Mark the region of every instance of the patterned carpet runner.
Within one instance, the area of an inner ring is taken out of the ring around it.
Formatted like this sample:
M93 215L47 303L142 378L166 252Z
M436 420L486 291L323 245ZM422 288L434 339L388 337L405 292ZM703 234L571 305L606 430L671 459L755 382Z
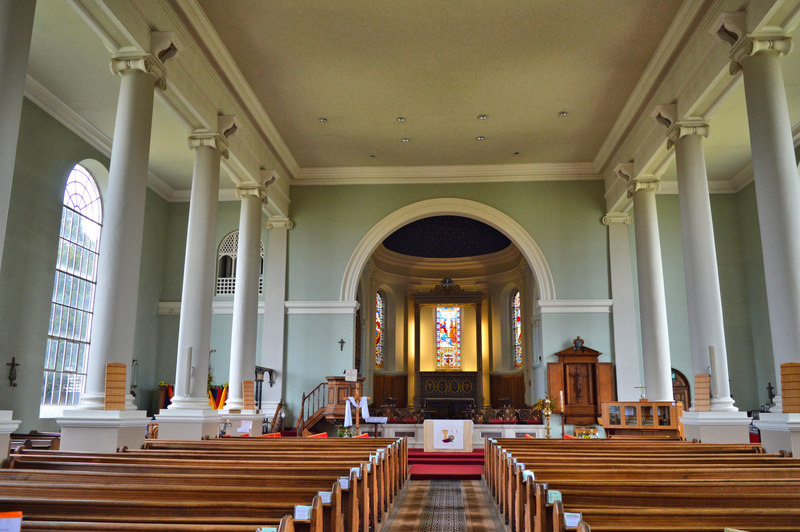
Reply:
M401 531L440 532L494 532L506 530L494 505L491 500L482 481L410 481L403 490L384 526L383 530L387 532Z

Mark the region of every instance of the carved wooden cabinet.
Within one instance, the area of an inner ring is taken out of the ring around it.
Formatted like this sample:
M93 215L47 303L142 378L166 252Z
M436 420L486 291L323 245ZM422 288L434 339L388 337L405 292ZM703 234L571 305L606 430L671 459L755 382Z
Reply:
M611 363L598 363L598 358L602 353L583 345L583 341L578 337L573 343L572 347L554 354L559 357L559 362L548 363L548 389L553 412L562 414L564 424L596 424L601 413L601 403L613 401L614 390L613 381L613 371Z
M679 402L651 402L644 399L637 402L622 402L602 403L602 409L601 424L604 428L608 438L651 438L684 439L683 426L679 419L683 414L683 404Z

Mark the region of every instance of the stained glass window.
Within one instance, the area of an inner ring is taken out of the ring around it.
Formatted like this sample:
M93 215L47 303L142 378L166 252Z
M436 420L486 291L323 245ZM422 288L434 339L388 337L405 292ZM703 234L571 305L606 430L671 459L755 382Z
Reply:
M517 289L511 301L512 336L513 342L513 359L515 367L522 367L523 363L522 348L522 325L520 305L520 293Z
M376 334L375 357L375 366L378 368L382 368L384 364L385 326L385 308L383 296L378 291L376 294Z
M102 216L102 206L98 188L94 180L85 168L77 164L69 175L64 192L61 224L44 368L44 379L41 405L78 405L84 387L90 342Z
M461 366L461 307L436 307L436 351L437 369L459 369Z

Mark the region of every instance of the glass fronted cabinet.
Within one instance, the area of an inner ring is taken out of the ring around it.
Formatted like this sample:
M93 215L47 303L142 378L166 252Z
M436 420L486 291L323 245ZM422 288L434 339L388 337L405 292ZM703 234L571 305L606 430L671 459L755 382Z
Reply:
M609 438L644 438L683 439L683 427L679 420L683 412L683 402L651 402L643 399L637 402L606 402L602 404L602 414L599 420Z

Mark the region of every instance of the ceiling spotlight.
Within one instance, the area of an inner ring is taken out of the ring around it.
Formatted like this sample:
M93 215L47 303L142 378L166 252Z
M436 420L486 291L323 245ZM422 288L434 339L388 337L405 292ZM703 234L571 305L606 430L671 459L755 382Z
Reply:
M410 139L406 137L407 138L403 138L400 140L404 143L408 143L410 140Z
M376 155L374 154L370 154L369 157L372 158L376 158Z
M477 119L481 120L485 120L489 117L485 114L481 114L477 116Z
M406 117L400 116L399 115L396 119L397 122L402 123L407 121Z
M520 152L516 151L517 152L513 152L513 155L516 156L520 154Z
M486 137L481 135L482 136L477 136L475 139L479 141L482 141L486 139Z
M328 118L324 117L320 117L318 120L320 121L318 122L324 123L328 121Z
M564 110L563 110L558 113L559 118L560 117L566 117L568 114L568 112Z

